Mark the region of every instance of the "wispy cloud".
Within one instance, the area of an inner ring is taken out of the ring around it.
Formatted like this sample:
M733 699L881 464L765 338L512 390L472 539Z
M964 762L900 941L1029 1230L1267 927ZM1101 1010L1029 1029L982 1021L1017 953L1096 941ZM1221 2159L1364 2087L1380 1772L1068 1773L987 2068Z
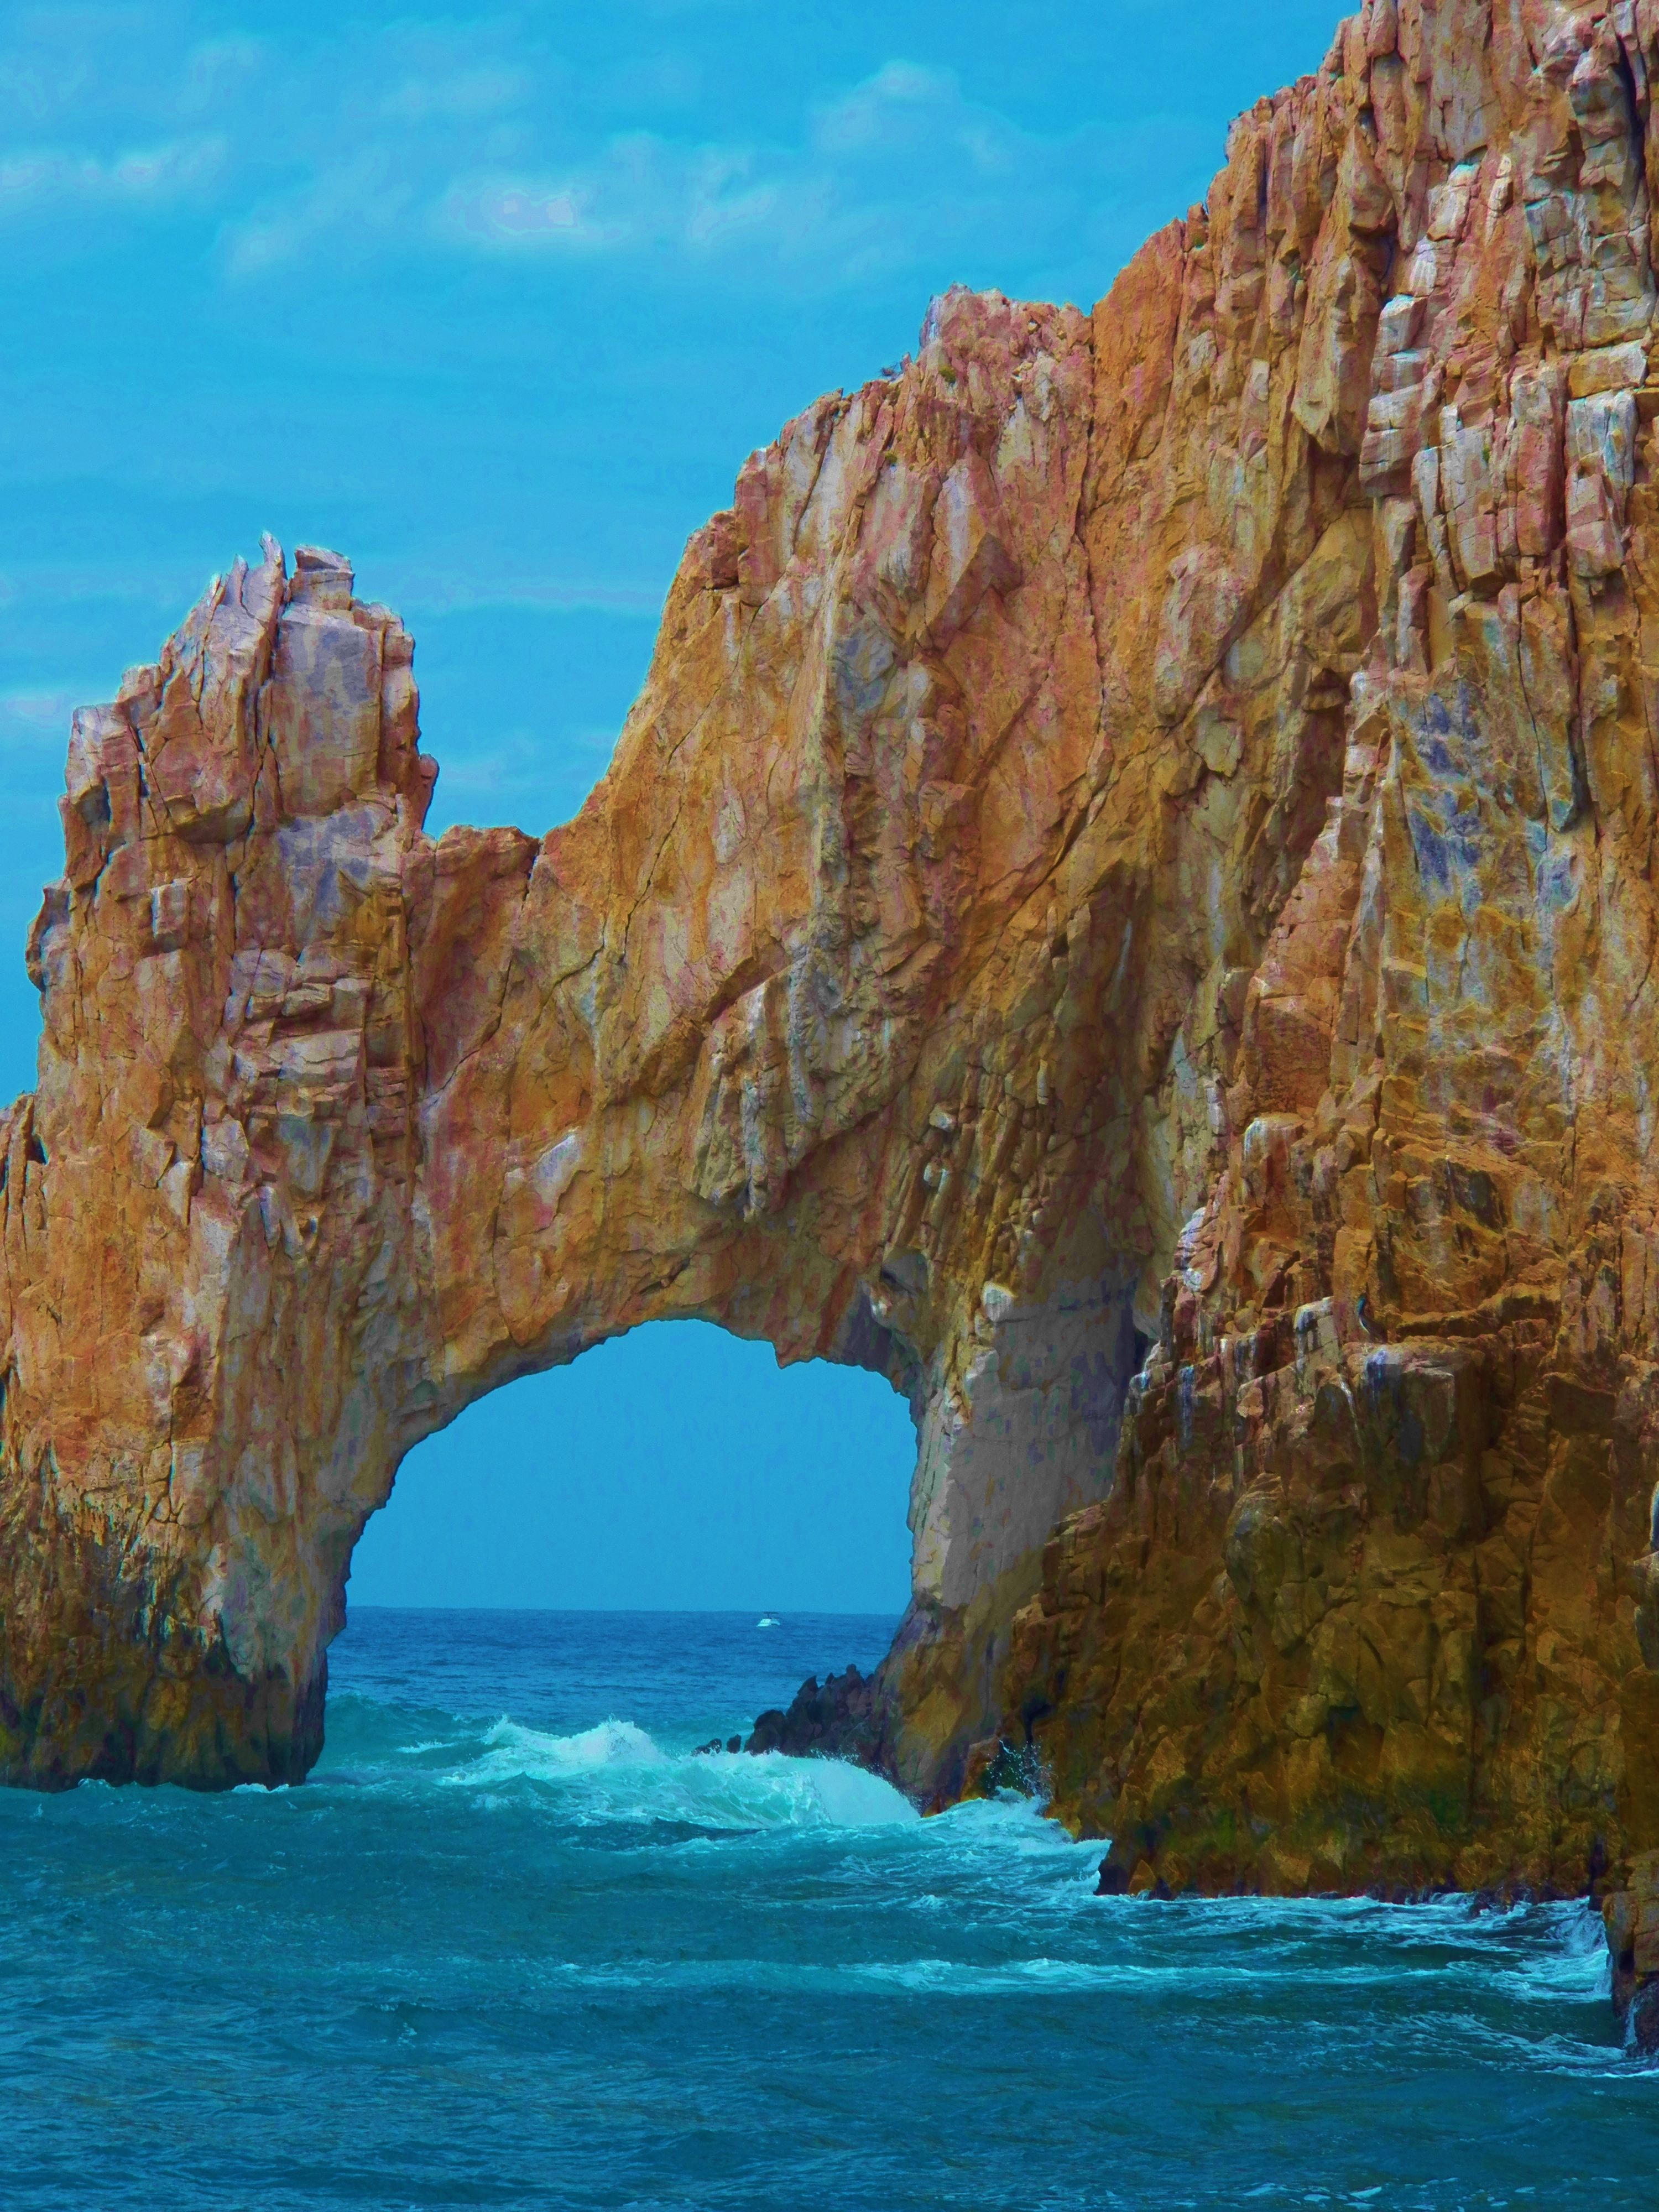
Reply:
M445 744L429 830L438 833L453 823L478 819L510 820L536 834L574 815L611 760L619 730L577 726L556 732L518 730L485 744L468 744L464 737L451 737Z
M390 89L380 100L381 112L393 121L420 124L434 119L470 122L496 116L530 99L535 88L533 77L525 70L500 65L465 70L453 77L407 76Z
M62 752L67 744L70 717L76 707L84 702L73 690L64 688L0 689L0 750L48 753Z
M827 153L864 155L889 152L908 121L921 121L924 135L933 140L950 134L950 124L963 107L955 72L902 61L890 62L842 96L823 104L815 113L811 136L818 149Z
M184 33L173 53L155 36L124 60L149 76L131 100L115 100L120 9L30 17L0 58L0 84L14 88L15 144L0 122L0 210L47 210L68 222L113 203L161 210L193 197L214 228L204 246L232 283L401 257L507 257L532 262L642 259L832 289L977 247L1036 265L1070 252L1104 205L1138 189L1148 146L1172 126L1149 116L1129 130L1036 133L964 92L955 71L897 54L856 82L797 85L792 101L712 100L659 21L637 37L638 65L627 73L557 52L553 25L510 14L368 26L348 17L337 29L279 39L220 31L188 0L169 19ZM154 143L122 144L133 111L152 118Z
M438 234L487 252L562 256L669 253L709 264L763 255L771 265L809 269L818 283L853 281L921 262L946 243L988 230L1030 243L1034 233L1057 233L1093 188L1133 173L1137 142L1091 133L1042 138L964 97L954 73L896 59L851 89L811 109L796 138L688 144L646 131L613 135L581 161L554 171L515 165L455 177L440 204L434 226Z
M596 579L561 579L501 569L481 573L435 572L415 566L393 564L377 588L388 592L398 604L445 615L491 610L516 610L546 614L585 613L655 618L661 613L663 589L649 584Z
M0 154L0 213L43 206L58 210L72 201L95 204L162 203L186 194L200 194L216 184L225 167L226 143L217 136L175 140L154 146L134 148L111 158L61 147L25 148Z
M753 240L757 234L791 228L791 200L799 197L748 147L681 147L652 133L617 134L580 170L558 177L512 172L456 179L438 210L437 228L459 242L493 249L622 253L669 248L704 250Z
M418 234L426 228L416 182L386 144L370 143L341 159L322 166L292 191L231 220L225 228L224 243L228 272L236 278L254 278L273 267L302 260L312 247Z

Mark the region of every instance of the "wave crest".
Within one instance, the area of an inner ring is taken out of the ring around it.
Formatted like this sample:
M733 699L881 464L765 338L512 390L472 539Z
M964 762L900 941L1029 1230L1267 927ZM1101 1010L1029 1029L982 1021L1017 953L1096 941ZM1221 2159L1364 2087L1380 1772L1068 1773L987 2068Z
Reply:
M663 1751L643 1729L629 1721L611 1719L576 1734L562 1735L537 1730L503 1716L471 1746L476 1753L434 1778L442 1786L490 1794L530 1790L556 1792L561 1817L583 1824L623 1822L668 1823L720 1832L806 1828L850 1829L914 1823L921 1815L902 1794L878 1777L840 1761L791 1758L776 1753L676 1754Z

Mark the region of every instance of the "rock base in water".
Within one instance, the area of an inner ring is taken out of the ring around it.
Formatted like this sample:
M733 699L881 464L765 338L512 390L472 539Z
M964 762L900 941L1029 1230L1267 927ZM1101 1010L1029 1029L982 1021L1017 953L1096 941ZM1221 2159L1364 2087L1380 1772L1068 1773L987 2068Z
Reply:
M1646 2055L1659 2051L1659 1850L1642 1854L1632 1862L1624 1883L1601 1898L1601 1912L1612 1968L1612 1998L1635 2048Z

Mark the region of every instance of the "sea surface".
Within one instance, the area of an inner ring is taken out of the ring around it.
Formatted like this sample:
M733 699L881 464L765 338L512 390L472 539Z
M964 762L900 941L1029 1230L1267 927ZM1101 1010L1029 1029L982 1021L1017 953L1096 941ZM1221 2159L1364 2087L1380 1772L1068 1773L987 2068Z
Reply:
M1103 1899L1092 1893L1101 1846L1075 1844L1025 1800L975 1802L927 1821L877 1779L832 1763L693 1753L697 1742L742 1729L812 1673L878 1658L894 1624L859 1617L428 1612L356 1611L334 1650L325 1755L306 1786L211 1796L89 1786L53 1799L0 1790L0 2208L905 2208L1655 2206L1659 2201L1659 2074L1625 2054L1608 2007L1600 1930L1582 1905L1480 1913L1463 1905Z

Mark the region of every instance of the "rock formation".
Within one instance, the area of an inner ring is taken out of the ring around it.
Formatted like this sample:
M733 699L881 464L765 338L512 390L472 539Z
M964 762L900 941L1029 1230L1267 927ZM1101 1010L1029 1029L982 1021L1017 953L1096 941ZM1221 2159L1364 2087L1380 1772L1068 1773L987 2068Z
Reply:
M1638 1853L1628 1867L1626 1887L1608 1892L1601 1900L1611 1968L1612 1992L1615 2010L1626 2020L1628 2038L1636 2049L1649 2056L1659 2051L1659 1850ZM1593 1883L1593 1893L1602 1886Z
M67 860L30 941L46 1011L39 1090L9 1115L3 1194L0 1760L11 1780L282 1778L310 1763L351 1546L408 1449L483 1392L650 1317L685 1315L886 1374L915 1408L915 1602L859 1724L892 1772L936 1801L1030 1752L1073 1826L1112 1838L1111 1879L1285 1889L1513 1885L1582 1890L1593 1851L1626 1901L1659 1835L1659 1190L1654 842L1659 812L1659 539L1653 483L1656 0L1367 0L1317 73L1238 119L1210 199L1150 241L1091 315L954 291L936 302L903 373L818 403L743 469L733 506L691 539L611 769L576 820L542 837L466 830L428 840L409 636L329 553L234 568L112 706L76 717L64 807Z
M808 1678L786 1711L775 1709L762 1712L744 1749L754 1755L780 1750L794 1756L832 1755L868 1765L881 1765L876 1685L850 1663L842 1675L830 1674L821 1689L815 1676Z
M1340 531L1363 515L1368 549L1351 574L1358 660L1327 652L1301 695L1336 709L1303 759L1324 816L1257 951L1240 936L1191 994L1164 1059L1146 1064L1176 1236L1152 1352L1132 1389L1113 1492L1055 1532L998 1679L999 1736L1040 1742L1066 1818L1114 1838L1106 1877L1280 1889L1510 1886L1582 1892L1591 1865L1659 1842L1659 1563L1653 1553L1659 1388L1659 1189L1653 1176L1659 592L1654 500L1650 72L1659 65L1659 9L1370 3L1318 78L1241 121L1226 173L1182 241L1179 319L1149 505L1214 507L1217 477L1247 515L1258 389L1316 485L1343 465ZM1167 746L1242 727L1297 576L1266 605L1242 598ZM1233 607L1240 550L1202 529L1170 568L1159 611ZM1230 736L1177 810L1189 823L1235 743ZM1204 362L1203 402L1180 389Z

